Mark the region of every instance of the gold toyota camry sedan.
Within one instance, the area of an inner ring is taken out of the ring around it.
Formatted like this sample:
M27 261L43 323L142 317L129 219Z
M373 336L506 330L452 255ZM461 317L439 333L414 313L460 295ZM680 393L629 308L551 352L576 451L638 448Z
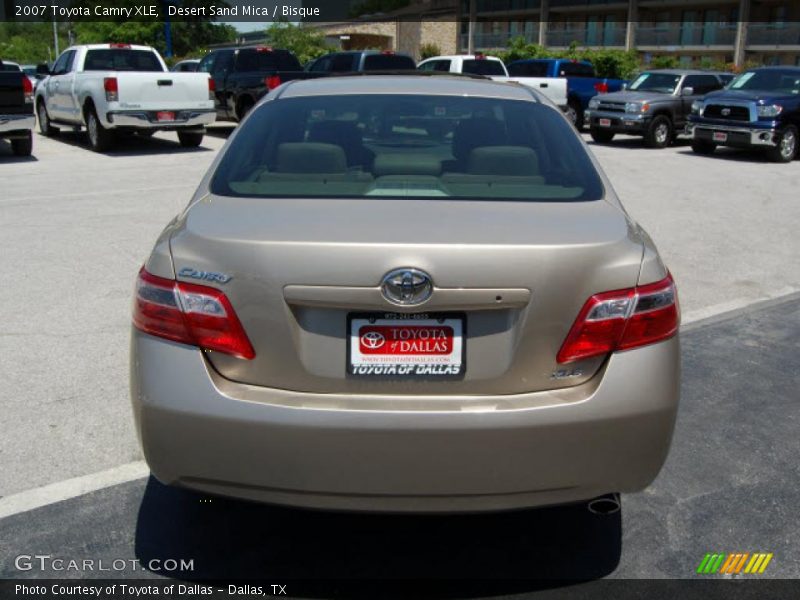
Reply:
M441 512L505 510L586 500L608 493L641 491L656 477L668 453L679 397L679 311L675 285L649 236L627 214L592 154L555 105L527 87L475 78L411 75L324 78L286 83L269 94L230 137L187 206L164 230L136 280L130 365L133 411L147 463L160 482L205 492L279 504L335 510Z

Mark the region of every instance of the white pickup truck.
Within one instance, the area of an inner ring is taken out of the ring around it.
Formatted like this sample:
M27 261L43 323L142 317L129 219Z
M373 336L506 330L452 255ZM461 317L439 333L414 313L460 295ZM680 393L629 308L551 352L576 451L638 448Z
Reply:
M169 72L161 56L152 47L126 44L111 43L73 46L64 51L57 59L49 75L36 88L35 105L41 133L47 136L57 134L59 125L74 128L86 127L92 150L105 151L113 145L115 132L134 132L147 137L160 130L176 131L182 146L193 147L202 143L206 125L215 121L213 83L207 73Z
M438 56L421 61L417 66L418 70L425 71L480 75L487 76L494 80L520 84L539 91L563 110L567 109L568 100L567 95L567 82L565 78L525 77L510 77L504 63L499 58L480 54L462 55Z

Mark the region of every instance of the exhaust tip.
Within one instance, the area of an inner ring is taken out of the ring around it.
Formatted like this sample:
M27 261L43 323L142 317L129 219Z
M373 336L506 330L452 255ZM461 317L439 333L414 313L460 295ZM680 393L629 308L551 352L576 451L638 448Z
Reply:
M587 504L587 508L590 513L597 515L606 516L614 514L620 511L621 505L619 496L617 493L599 497L589 501Z

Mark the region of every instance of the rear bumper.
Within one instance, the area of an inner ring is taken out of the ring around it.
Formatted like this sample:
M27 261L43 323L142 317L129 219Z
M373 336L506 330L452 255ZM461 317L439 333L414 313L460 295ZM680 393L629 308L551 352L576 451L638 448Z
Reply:
M108 128L127 128L161 130L193 129L200 129L216 121L216 111L212 109L206 110L194 109L188 110L169 111L175 113L176 117L175 121L158 121L156 115L158 111L109 111L106 116Z
M775 147L778 143L777 128L772 126L753 127L746 125L728 125L709 123L690 122L685 129L692 139L711 142L719 145L737 147ZM718 132L726 134L727 138L724 142L715 140L713 134Z
M12 138L15 137L27 137L35 125L35 118L32 114L18 115L8 115L0 114L0 136Z
M667 455L678 405L680 370L678 338L611 356L602 372L585 384L557 393L545 392L508 396L446 397L449 401L461 400L461 409L435 410L437 397L419 398L430 410L357 410L358 397L299 393L244 385L223 380L211 370L199 350L162 340L134 331L131 352L131 389L134 414L145 457L154 475L161 481L206 492L280 504L338 510L440 512L502 510L579 501L610 492L640 491L656 477Z

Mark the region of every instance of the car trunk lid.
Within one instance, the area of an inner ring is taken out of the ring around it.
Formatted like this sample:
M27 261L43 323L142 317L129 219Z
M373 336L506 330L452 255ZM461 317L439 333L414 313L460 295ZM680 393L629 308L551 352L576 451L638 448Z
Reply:
M379 200L301 200L235 198L208 196L193 205L177 222L170 244L178 280L196 283L198 274L223 274L222 279L203 283L225 291L255 349L256 358L247 360L207 351L209 363L225 378L253 385L319 393L394 394L511 394L578 385L592 377L604 362L602 356L563 366L555 361L559 349L584 302L594 293L635 286L642 258L642 245L624 213L606 201L538 203L534 202ZM348 317L365 312L380 314L397 311L463 317L465 372L457 378L358 378L348 373ZM429 274L435 287L430 300L420 307L393 307L379 293L383 277L394 269L411 267Z

